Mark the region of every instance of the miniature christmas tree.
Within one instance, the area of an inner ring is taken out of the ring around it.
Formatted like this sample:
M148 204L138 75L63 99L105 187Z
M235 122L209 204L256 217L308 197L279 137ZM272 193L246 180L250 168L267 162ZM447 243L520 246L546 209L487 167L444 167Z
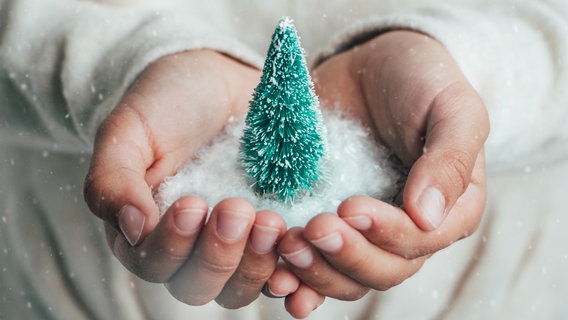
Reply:
M258 193L270 196L275 196L284 202L292 203L297 196L311 192L315 184L321 179L322 173L321 163L325 152L324 139L324 129L318 99L314 92L313 85L307 69L303 50L300 45L296 30L290 18L282 18L276 28L267 55L260 82L255 90L245 122L244 132L241 143L242 162L245 170L253 181L253 186Z

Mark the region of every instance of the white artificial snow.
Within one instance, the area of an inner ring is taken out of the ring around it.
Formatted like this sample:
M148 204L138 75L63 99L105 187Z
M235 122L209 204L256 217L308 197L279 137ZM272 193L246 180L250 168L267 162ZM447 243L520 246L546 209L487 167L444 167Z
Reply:
M194 160L186 164L175 176L167 177L160 186L156 198L162 213L175 201L185 195L193 194L203 197L212 206L225 198L239 197L250 201L257 210L268 209L278 212L286 221L289 226L304 226L311 217L323 212L335 212L338 205L351 195L364 194L380 199L391 199L398 190L401 175L389 160L389 151L379 145L359 123L349 119L337 112L328 112L323 113L327 134L327 154L323 164L326 177L314 189L314 194L301 196L292 204L284 204L280 200L257 195L251 187L252 182L241 167L239 149L239 145L245 119L236 120L231 124L209 145L201 149Z
M279 26L281 30L285 30L290 27L293 27L294 20L288 17L282 17L279 22Z

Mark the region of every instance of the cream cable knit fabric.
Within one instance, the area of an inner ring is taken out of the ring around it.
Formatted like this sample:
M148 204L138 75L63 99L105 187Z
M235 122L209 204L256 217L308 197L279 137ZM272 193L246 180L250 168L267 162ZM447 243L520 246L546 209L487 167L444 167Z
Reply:
M206 48L222 51L253 65L260 66L274 22L282 15L294 16L310 61L346 49L360 38L395 28L415 29L439 39L451 52L489 107L493 130L487 144L490 177L488 211L478 233L433 256L416 276L384 294L374 293L357 302L328 301L313 314L314 319L415 319L450 318L454 319L561 318L568 316L568 256L565 209L568 203L564 194L568 151L568 5L563 0L523 1L452 1L453 5L418 1L362 1L242 2L217 0L201 1L118 1L117 5L75 0L0 0L0 259L0 319L140 319L145 318L288 319L281 300L262 299L238 311L225 310L212 303L202 307L188 307L171 298L162 285L147 284L130 275L112 256L106 245L99 220L89 214L82 200L81 189L95 129L136 77L146 66L160 57L177 51Z

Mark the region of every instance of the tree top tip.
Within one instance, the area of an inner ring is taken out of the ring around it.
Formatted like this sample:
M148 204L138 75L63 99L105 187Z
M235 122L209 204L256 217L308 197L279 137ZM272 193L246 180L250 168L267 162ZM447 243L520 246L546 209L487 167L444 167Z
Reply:
M294 27L294 20L289 17L285 16L280 19L279 24L278 23L279 28L286 30L286 29Z

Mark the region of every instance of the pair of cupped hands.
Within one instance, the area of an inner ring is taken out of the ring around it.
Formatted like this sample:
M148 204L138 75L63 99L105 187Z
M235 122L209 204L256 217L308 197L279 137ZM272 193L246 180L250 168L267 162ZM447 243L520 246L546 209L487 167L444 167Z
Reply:
M311 74L322 106L338 106L370 128L378 142L386 145L410 171L400 197L402 205L398 207L360 194L342 201L335 214L323 213L310 220L305 227L288 228L278 213L268 210L257 211L248 201L236 198L226 199L217 204L207 204L202 198L190 195L179 199L161 216L152 194L163 179L192 158L199 147L211 141L233 117L240 117L246 113L253 89L259 81L260 71L222 54L206 50L182 52L161 58L146 69L99 128L91 164L85 183L85 198L91 210L104 221L108 243L114 254L128 270L147 281L163 283L175 298L190 305L201 305L214 300L223 307L236 308L249 304L262 293L272 297L285 297L285 307L292 316L300 318L307 316L328 297L346 300L361 299L370 289L385 290L401 283L419 270L430 255L475 231L480 221L484 207L486 188L483 146L489 132L489 121L484 105L446 49L433 38L410 31L390 31L324 61ZM208 205L214 205L208 218Z

